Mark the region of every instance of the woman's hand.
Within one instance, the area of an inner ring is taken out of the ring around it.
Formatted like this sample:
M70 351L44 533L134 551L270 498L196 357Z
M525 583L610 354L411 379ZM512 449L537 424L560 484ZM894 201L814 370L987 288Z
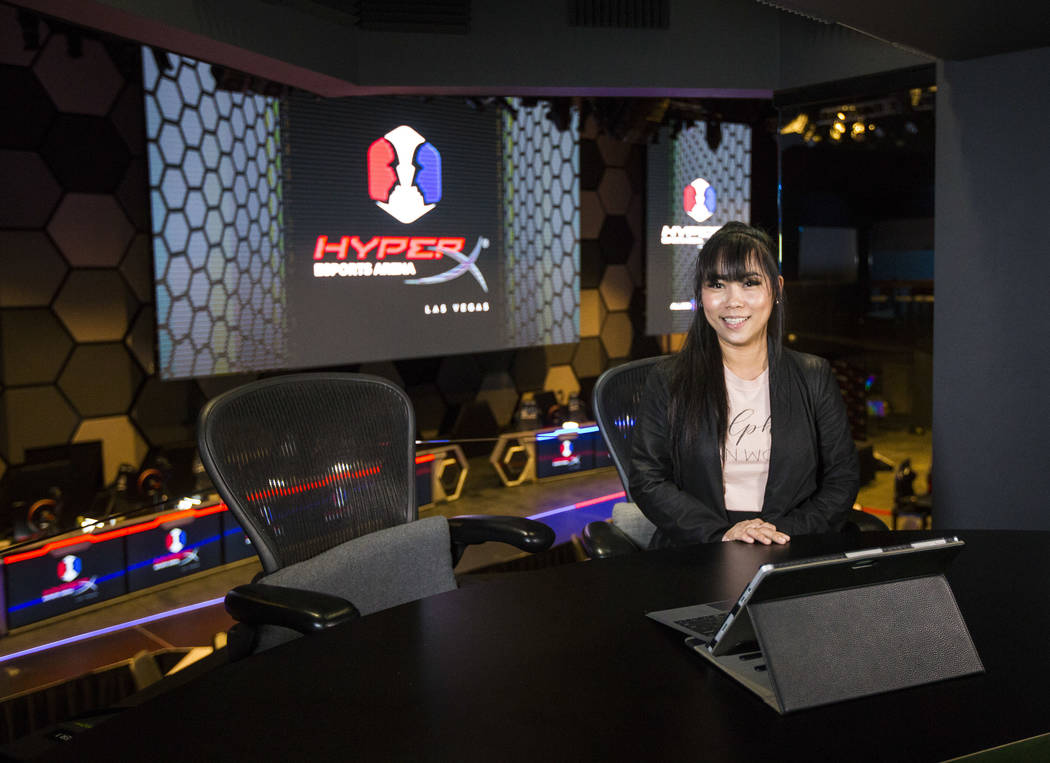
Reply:
M758 542L768 545L772 543L781 544L787 543L790 539L787 534L777 531L775 525L758 518L741 521L730 527L723 536L723 542L735 540L750 543Z

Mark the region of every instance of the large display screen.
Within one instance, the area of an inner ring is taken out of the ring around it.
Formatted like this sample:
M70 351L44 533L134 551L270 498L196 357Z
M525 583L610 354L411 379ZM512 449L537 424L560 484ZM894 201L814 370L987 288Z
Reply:
M579 310L579 206L577 129L559 130L546 117L544 106L481 107L464 99L392 97L321 99L301 93L273 97L217 90L209 65L170 55L171 68L159 69L154 55L143 52L155 266L159 369L163 379L273 369L314 367L578 341Z
M648 148L646 299L646 331L650 336L688 331L696 307L692 299L697 251L716 230L729 221L751 222L751 195L752 139L750 126L741 124L721 124L719 142L708 141L706 124L700 124L683 130L674 139L665 128L656 143Z

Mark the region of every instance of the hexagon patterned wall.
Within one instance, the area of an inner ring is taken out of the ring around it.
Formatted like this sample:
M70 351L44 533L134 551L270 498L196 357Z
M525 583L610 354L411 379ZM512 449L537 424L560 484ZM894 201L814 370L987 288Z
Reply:
M189 304L185 287L196 277L219 283L230 265L261 279L269 267L266 246L282 234L273 209L281 191L267 180L267 135L258 136L256 157L227 155L213 168L202 163L204 141L222 144L229 131L243 128L237 109L275 109L274 99L215 92L206 67L188 67L175 55L166 71L132 44L99 39L83 29L83 56L70 58L64 33L39 20L40 48L25 51L14 7L0 4L0 109L20 117L0 127L0 475L22 461L26 448L101 439L106 478L112 479L121 463L140 464L150 449L194 438L197 411L210 396L254 377L247 375L166 383L157 376L155 357L177 365L181 342L211 347L213 363L205 372L222 371L225 360L250 350L250 336L236 333L242 306L228 304L223 289L212 289L207 304ZM515 131L515 149L503 158L519 185L506 201L508 252L522 251L514 264L519 297L516 318L547 346L501 352L367 364L359 369L388 378L406 388L415 406L420 436L430 438L511 426L522 395L543 389L587 393L602 370L636 355L658 353L657 344L637 335L641 311L644 149L598 135L593 121L581 126L579 141L557 136L540 107L503 127ZM177 128L163 112L165 87L196 103L200 129ZM172 245L159 279L163 299L155 306L151 232L168 234ZM159 137L167 181L146 176L146 134ZM239 197L216 196L218 174L244 173ZM529 189L560 186L562 203L529 206ZM580 283L569 303L551 299L557 283ZM187 217L189 195L203 199L204 219ZM156 346L156 319L166 328ZM277 270L264 280L271 293Z

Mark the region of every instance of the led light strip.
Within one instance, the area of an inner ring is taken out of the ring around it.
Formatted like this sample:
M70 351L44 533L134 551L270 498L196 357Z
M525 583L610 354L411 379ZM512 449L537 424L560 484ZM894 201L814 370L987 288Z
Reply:
M579 502L571 505L558 508L532 515L528 518L536 520L562 513L601 503L620 499L625 497L625 491L617 492Z
M186 613L224 602L224 597L217 598L185 606L99 629L9 654L0 657L0 663L27 656L54 648L72 644L125 629L145 624L173 616Z

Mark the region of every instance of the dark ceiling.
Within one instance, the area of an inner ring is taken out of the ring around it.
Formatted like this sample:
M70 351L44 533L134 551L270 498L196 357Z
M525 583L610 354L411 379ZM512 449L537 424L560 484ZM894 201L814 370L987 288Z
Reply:
M1034 48L1050 46L1050 4L1040 0L771 0L758 0L763 3L826 21L837 22L879 39L942 59L961 60Z

